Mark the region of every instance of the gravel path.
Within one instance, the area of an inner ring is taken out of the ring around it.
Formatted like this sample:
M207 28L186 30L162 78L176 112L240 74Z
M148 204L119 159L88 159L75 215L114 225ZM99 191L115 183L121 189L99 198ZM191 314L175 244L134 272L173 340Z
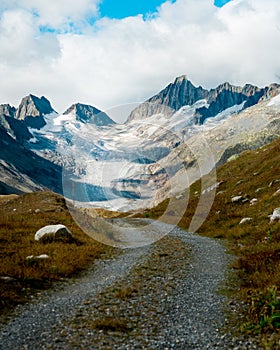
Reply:
M63 323L65 319L70 317L76 313L78 307L89 297L93 297L112 284L116 279L120 278L128 273L132 267L148 253L149 248L145 247L140 249L133 249L124 250L122 254L114 259L104 260L100 260L95 262L96 267L82 278L78 279L76 283L72 283L62 290L53 292L47 291L40 296L40 300L34 303L27 305L19 306L15 312L19 315L1 329L0 342L0 349L10 350L23 349L32 349L37 350L42 349L52 344L52 348L56 348L55 344L57 340L55 334L61 329L63 329Z
M168 253L168 238L164 246L159 241L159 248L153 253L154 246L126 250L114 260L99 261L98 266L85 277L72 284L61 291L48 292L39 302L19 308L19 315L1 329L0 349L141 349L258 349L251 341L247 342L235 339L229 334L221 334L219 330L225 321L224 306L227 301L225 297L217 291L225 280L229 264L232 258L226 254L225 249L219 242L208 238L189 234L176 227L172 231L169 239L191 248L191 252L188 257L182 249L172 255ZM89 321L103 313L112 311L115 316L129 318L131 324L136 325L134 331L106 331L94 328ZM137 279L138 292L124 299L112 299L113 292L121 285L134 285ZM159 231L163 224L158 222Z

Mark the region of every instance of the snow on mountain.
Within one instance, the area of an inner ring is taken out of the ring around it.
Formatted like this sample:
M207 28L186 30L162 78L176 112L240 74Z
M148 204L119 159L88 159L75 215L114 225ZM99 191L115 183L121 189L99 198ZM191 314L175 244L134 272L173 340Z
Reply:
M280 98L274 96L280 92L280 86L273 84L263 89L247 85L235 88L228 83L222 84L215 89L208 91L200 87L196 88L184 77L180 77L154 97L138 107L132 113L127 123L120 125L115 123L104 113L89 105L75 104L62 114L55 112L45 98L37 98L32 95L23 99L20 110L15 111L14 116L0 116L0 125L6 133L14 134L14 125L11 120L26 128L27 132L23 139L24 147L58 166L63 166L62 178L64 195L76 205L99 207L117 210L129 210L152 206L164 199L185 189L200 176L210 171L218 162L223 161L233 152L260 145L279 135ZM7 112L12 111L6 106L1 109ZM37 117L40 123L32 123Z

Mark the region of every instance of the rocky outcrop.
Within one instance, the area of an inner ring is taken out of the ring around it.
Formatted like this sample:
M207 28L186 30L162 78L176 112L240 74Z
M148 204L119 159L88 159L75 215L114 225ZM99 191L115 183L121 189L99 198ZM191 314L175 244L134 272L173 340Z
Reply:
M207 102L206 106L197 108L194 114L194 120L196 124L203 124L206 119L213 117L227 109L236 105L243 105L242 109L252 106L259 102L276 95L280 92L280 85L276 84L272 84L265 88L261 88L248 84L242 87L232 85L226 82L213 89L209 90L204 89L200 86L196 87L188 80L186 76L181 76L156 95L145 102L132 111L127 122L134 120L147 118L153 114L164 113L167 117L182 107L188 105L192 105L196 102L203 99Z
M44 119L44 115L49 114L55 112L50 103L43 95L41 98L39 98L31 94L23 98L15 114L15 118L19 120L24 120L26 125L36 129L39 129L46 125L46 123Z
M14 117L16 112L16 108L8 104L1 104L0 107L0 116L12 117L12 118Z
M243 142L239 142L226 148L223 153L221 157L215 166L220 166L226 162L232 160L240 154L245 151L250 150L254 150L263 146L270 143L276 139L280 137L280 119L275 119L270 122L266 127L264 127L261 131L257 132L247 140L243 140ZM256 112L256 116L257 114L259 112Z
M79 103L75 103L62 114L66 115L71 113L76 115L76 119L81 122L86 123L91 123L96 125L97 126L106 126L111 125L116 123L107 115L107 114L92 106L84 104Z

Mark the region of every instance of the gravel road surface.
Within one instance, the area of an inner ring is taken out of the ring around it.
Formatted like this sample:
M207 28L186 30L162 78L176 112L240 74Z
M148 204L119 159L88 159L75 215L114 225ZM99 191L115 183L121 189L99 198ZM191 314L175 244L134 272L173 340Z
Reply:
M0 349L124 349L231 349L258 349L258 346L249 341L235 339L231 334L222 334L220 330L225 322L225 306L228 301L224 295L218 292L225 280L229 265L232 259L218 241L184 232L175 226L169 235L170 239L175 239L190 250L188 255L172 255L165 253L166 246L160 247L157 256L163 257L166 271L161 277L154 272L150 278L138 276L138 285L140 280L139 292L129 298L113 303L114 313L122 311L125 318L131 317L131 322L138 326L132 331L108 331L83 325L100 313L101 307L106 309L106 302L111 308L112 300L106 299L106 290L113 287L117 283L133 284L136 276L131 277L132 271L137 267L138 275L145 267L147 271L147 260L154 271L160 268L158 259L153 261L153 245L135 249L126 249L118 256L112 259L98 260L85 276L65 285L63 289L44 292L30 304L22 305L17 308L15 317L5 325L1 326ZM158 229L161 230L163 223L158 222ZM170 282L171 288L164 287ZM173 268L168 271L168 263Z

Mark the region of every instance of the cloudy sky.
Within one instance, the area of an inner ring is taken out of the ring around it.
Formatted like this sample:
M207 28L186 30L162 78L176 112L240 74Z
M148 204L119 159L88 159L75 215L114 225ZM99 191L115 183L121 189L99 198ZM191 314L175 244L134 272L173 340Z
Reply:
M46 96L58 112L62 112L74 102L88 103L106 111L114 106L143 101L160 90L177 76L184 74L196 85L201 85L207 88L214 87L225 81L240 85L247 82L262 86L280 80L280 0L217 0L214 5L213 0L179 0L173 1L149 0L0 0L0 103L8 103L17 106L22 97L30 93Z

